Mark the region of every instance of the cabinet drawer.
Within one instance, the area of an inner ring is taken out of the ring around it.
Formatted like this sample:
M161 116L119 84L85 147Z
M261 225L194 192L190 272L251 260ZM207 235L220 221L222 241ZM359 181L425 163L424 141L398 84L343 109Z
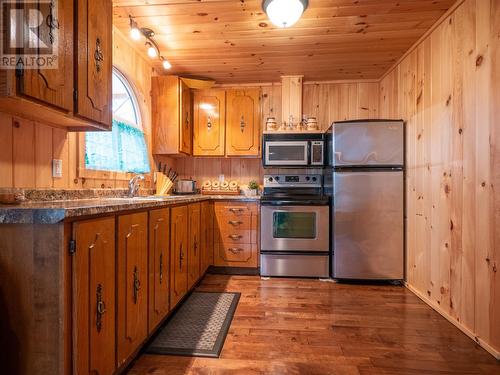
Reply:
M220 230L219 235L215 238L216 242L220 243L235 244L240 244L244 243L245 244L252 243L251 238L252 240L252 230L248 229L244 230L240 229L225 228Z
M252 221L250 216L228 217L228 215L217 215L216 218L217 222L217 226L220 231L226 230L228 231L243 230L247 230L251 228Z
M255 245L247 244L220 244L216 245L215 264L217 266L249 267L257 267L257 249Z
M258 208L257 204L253 203L235 202L215 202L215 212L217 216L223 216L228 218L229 220L243 216L248 216L254 214L255 216L258 212Z

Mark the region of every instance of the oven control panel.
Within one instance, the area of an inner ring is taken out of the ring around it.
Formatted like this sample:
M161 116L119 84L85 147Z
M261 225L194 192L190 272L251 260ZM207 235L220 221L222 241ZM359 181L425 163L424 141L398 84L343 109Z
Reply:
M283 188L290 187L322 187L322 175L316 174L310 174L308 175L264 175L264 187L279 187Z

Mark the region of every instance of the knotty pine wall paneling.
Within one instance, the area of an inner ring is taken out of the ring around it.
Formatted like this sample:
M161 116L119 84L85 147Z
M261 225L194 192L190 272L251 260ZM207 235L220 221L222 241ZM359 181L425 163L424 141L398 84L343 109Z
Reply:
M500 277L498 270L500 263L500 139L499 105L500 97L500 5L498 1L466 0L392 70L380 82L380 117L405 119L407 124L407 280L409 288L496 356L500 354Z

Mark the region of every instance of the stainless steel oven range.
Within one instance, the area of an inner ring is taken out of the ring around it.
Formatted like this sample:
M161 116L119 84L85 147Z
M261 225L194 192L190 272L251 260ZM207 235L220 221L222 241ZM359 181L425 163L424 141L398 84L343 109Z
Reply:
M265 175L264 180L264 190L261 205L261 276L315 277L329 277L329 256L330 242L329 233L330 219L329 198L323 194L322 175Z

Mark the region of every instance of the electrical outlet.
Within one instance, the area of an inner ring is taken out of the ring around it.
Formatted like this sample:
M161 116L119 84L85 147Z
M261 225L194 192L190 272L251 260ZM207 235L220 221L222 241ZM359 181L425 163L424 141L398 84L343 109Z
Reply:
M220 174L219 177L219 182L222 182L220 183L224 182L225 178L224 174Z
M60 159L53 159L52 164L52 176L55 178L61 178L62 176L62 160Z

